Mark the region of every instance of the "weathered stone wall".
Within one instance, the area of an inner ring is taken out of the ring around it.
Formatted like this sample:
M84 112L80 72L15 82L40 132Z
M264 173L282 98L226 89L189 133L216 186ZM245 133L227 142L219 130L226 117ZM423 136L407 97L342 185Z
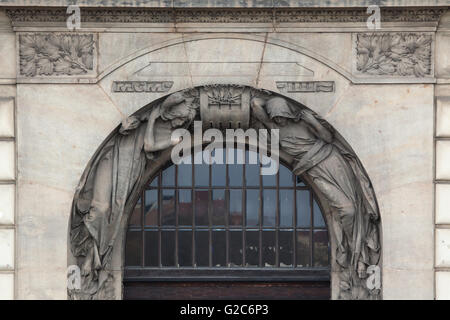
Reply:
M0 65L0 93L0 121L4 121L4 110L17 109L17 220L0 220L0 236L13 234L16 227L16 264L6 266L9 249L14 247L14 239L5 250L0 243L0 281L11 281L11 275L16 274L16 299L66 299L67 237L70 210L76 186L88 162L102 142L123 119L156 99L184 88L215 83L237 83L279 92L314 110L334 126L352 147L362 162L373 184L381 211L383 244L383 299L428 299L448 297L448 223L449 176L447 139L450 66L448 55L448 28L445 23L438 28L439 17L445 9L413 15L404 11L405 19L389 18L375 36L367 29L365 19L348 12L335 23L331 12L320 22L287 20L275 23L270 19L257 22L248 21L248 12L237 14L241 20L236 24L226 12L217 23L210 12L203 13L207 18L190 13L184 20L159 22L135 21L125 14L117 23L105 14L91 12L82 19L81 30L68 34L63 16L46 22L46 13L27 18L24 12L9 11L15 33L8 27L0 30L2 59ZM405 67L391 61L375 67L368 54L385 44L386 39L403 47L410 46L422 50L404 54ZM38 49L32 43L51 41L62 41L68 37L83 49L78 57L68 65L48 45ZM15 145L15 136L5 132L7 139L0 138L0 153L3 144ZM11 175L0 183L14 190L16 175ZM436 178L436 221L434 221L434 184ZM435 289L435 222L436 226L436 294ZM0 189L0 204L8 194ZM42 59L45 54L54 54L53 59ZM405 66L414 62L420 66L416 68ZM436 157L436 177L433 170Z

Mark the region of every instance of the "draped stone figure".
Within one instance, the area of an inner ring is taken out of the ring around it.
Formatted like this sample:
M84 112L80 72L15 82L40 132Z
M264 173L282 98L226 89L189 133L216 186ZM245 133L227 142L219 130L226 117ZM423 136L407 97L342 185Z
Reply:
M294 158L294 175L306 174L310 176L317 187L326 199L333 212L333 220L331 228L336 239L336 262L342 269L340 273L340 298L347 299L379 299L379 290L367 288L365 280L367 276L366 270L368 266L378 264L380 253L380 248L378 230L379 214L373 190L368 178L356 156L344 142L333 136L332 130L316 114L306 109L300 109L290 105L283 97L256 97L251 100L252 116L261 122L269 129L279 129L280 148Z
M136 192L146 166L147 159L153 159L156 153L179 142L170 140L172 130L179 128L187 128L195 117L198 107L194 102L195 98L186 91L172 94L148 113L140 117L131 117L124 120L117 134L112 137L98 152L91 163L88 170L84 173L77 188L72 207L70 233L71 251L76 260L81 272L81 290L69 290L68 294L71 299L114 299L113 275L110 266L112 250L122 221L127 218L124 214L125 205L130 196Z
M204 117L211 126L216 121L237 127L249 125L254 128L279 129L280 149L293 157L293 171L296 176L308 175L327 202L333 214L328 226L335 242L333 268L338 266L339 284L339 299L378 299L380 295L379 287L367 285L368 272L380 264L381 247L379 237L380 217L373 189L367 175L357 157L343 139L323 120L316 114L300 105L292 103L284 98L266 91L234 85L216 85L186 90L172 94L149 110L125 119L120 127L104 144L91 160L78 185L72 206L70 226L70 248L81 274L81 288L67 290L70 299L114 299L115 280L111 264L112 253L122 226L128 221L126 209L127 202L141 191L145 171L153 165L160 152L177 144L179 140L172 140L172 132L179 127L193 131L192 120ZM246 113L244 121L235 116ZM209 111L211 100L213 105Z

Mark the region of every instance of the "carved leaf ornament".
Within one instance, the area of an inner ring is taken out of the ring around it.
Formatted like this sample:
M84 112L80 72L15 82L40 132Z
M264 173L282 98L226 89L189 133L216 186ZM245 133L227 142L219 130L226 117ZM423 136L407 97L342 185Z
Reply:
M20 74L29 77L37 76L72 75L81 75L87 73L93 69L94 38L92 34L81 35L79 34L74 35L54 34L25 34L20 36L19 40L20 48Z
M403 33L385 33L381 34L357 34L357 70L362 73L373 75L408 76L422 77L431 75L431 48L432 38L431 34Z

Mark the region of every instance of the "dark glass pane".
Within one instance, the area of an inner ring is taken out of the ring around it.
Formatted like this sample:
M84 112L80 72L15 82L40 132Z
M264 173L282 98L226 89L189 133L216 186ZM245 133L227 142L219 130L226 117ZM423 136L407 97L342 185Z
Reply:
M138 266L142 264L142 235L141 231L128 231L126 240L125 259L125 266Z
M160 175L157 175L152 181L150 184L151 187L157 187L158 185L158 176Z
M175 231L161 231L161 260L162 266L175 266Z
M262 239L263 265L263 266L268 267L275 267L276 265L276 233L273 229L272 231L263 231Z
M145 225L150 226L154 226L158 225L158 190L146 190L145 193L145 210L144 217Z
M230 211L230 225L242 225L242 191L240 190L230 190L230 201L229 205Z
M215 149L213 150L213 154L214 156L217 152L219 158L221 158L221 160L222 164L215 164L217 163L212 164L211 171L211 184L214 186L224 186L226 185L227 173L226 169L227 167L225 164L224 158L225 156L225 152L223 152L223 149ZM220 157L220 153L222 153L222 157Z
M297 226L300 227L305 228L310 226L311 215L310 212L310 192L307 190L298 190L296 191L297 195L296 201L297 211Z
M196 236L195 242L196 246L195 248L196 258L196 262L197 266L202 267L210 266L209 265L209 232L207 231L197 231L195 232Z
M315 199L313 202L314 220L314 227L325 227L325 224L322 213L318 204Z
M242 186L243 184L243 165L241 164L231 164L228 166L229 174L229 185L232 186Z
M258 158L258 154L253 152L247 151L246 152L246 164L245 171L246 185L249 186L259 186L260 184L260 170ZM249 159L249 155L251 154L256 155L257 160L258 164L250 164Z
M246 266L258 266L259 264L259 231L246 231Z
M259 190L250 190L252 189L246 191L246 212L247 226L258 226L259 224L259 205L260 203Z
M201 163L203 164L196 164L194 165L195 177L195 186L201 186L205 187L209 186L209 165L208 165L203 162Z
M187 164L181 163L177 166L178 168L178 186L192 186L192 164Z
M303 181L298 175L296 178L296 184L297 186L301 186L302 187L307 185L303 182Z
M280 231L279 234L279 255L280 267L292 267L293 265L293 243L294 239L293 235L293 231Z
M219 190L221 189L217 190L213 190L213 197L212 210L213 214L212 219L212 224L217 226L220 225L225 225L226 223L226 213L227 215L226 207L225 194L225 190Z
M173 166L171 166L163 171L162 174L162 185L165 186L174 186L175 184L175 166L171 165Z
M148 266L154 266L154 267L158 266L158 231L146 231L145 234L145 265Z
M265 187L269 186L274 187L277 185L277 174L272 174L274 175L262 175L263 186ZM271 161L269 157L265 156L264 155L262 159L263 167L270 167Z
M310 235L308 231L297 231L297 245L296 251L297 259L297 266L300 267L309 267L310 265L310 239L309 235Z
M175 190L167 189L166 190L162 190L162 201L161 220L161 224L163 225L167 225L174 226L176 221L175 220Z
M178 262L180 266L192 266L192 231L188 231L180 230L178 234Z
M275 226L276 222L276 218L277 198L277 194L276 190L263 190L263 210L264 214L263 223L264 226Z
M230 240L230 260L231 266L242 266L242 255L243 251L242 242L242 231L234 230L233 230L229 232Z
M280 226L285 227L289 227L293 226L294 204L294 198L293 200L294 191L292 190L280 190L280 199L279 197L280 205Z
M208 190L195 190L195 222L197 226L205 226L209 225L208 220L208 204L209 194Z
M218 231L214 230L212 233L212 253L213 267L222 267L226 266L226 233L224 230Z
M187 225L192 226L192 214L193 210L192 201L192 194L191 190L179 190L179 221L179 225Z
M319 267L326 267L329 265L328 242L328 232L325 230L317 230L315 231L314 232L314 266Z
M129 226L141 226L141 198L140 198L137 203L134 209L131 214L130 218L129 219Z
M279 169L279 185L282 187L293 187L294 185L293 175L291 171L286 167L284 165L280 164Z

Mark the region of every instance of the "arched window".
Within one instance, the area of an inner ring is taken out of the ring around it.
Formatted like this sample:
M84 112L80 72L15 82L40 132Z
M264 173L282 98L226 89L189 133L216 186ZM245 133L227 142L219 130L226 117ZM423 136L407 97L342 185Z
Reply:
M214 276L215 279L276 280L329 280L330 250L327 230L321 210L311 188L295 177L289 168L281 164L278 174L264 177L259 172L261 164L249 164L248 159L251 151L246 151L246 164L190 164L170 165L157 174L148 184L130 217L125 250L125 281L136 279L156 280ZM227 150L223 150L224 158Z

